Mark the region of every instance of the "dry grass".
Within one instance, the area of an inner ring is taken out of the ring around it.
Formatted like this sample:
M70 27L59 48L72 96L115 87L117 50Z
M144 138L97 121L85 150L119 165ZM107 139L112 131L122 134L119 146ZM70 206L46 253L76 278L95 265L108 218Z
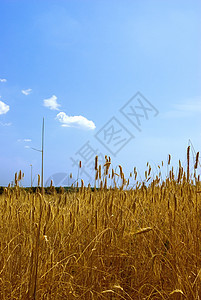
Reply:
M4 194L0 196L0 299L4 300L17 299L88 299L200 299L201 295L201 204L200 183L193 184L189 182L189 173L185 178L185 173L179 175L179 180L175 178L174 174L170 173L171 177L160 184L158 176L149 186L137 184L136 188L129 190L121 188L108 189L104 188L105 181L100 182L101 190L96 190L92 192L90 188L85 188L83 184L79 191L68 193L57 194L52 187L52 195L31 194L18 187L14 189L7 189ZM120 176L124 185L126 182L120 165ZM96 163L96 171L100 170ZM150 167L146 177L150 175ZM108 172L109 162L106 166Z

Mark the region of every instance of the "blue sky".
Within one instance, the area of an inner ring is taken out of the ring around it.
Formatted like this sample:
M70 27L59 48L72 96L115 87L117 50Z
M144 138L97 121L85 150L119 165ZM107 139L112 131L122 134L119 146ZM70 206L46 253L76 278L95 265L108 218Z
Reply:
M30 148L41 149L41 136L42 118L45 117L45 146L44 150L45 180L57 173L66 174L65 180L71 172L77 178L77 161L82 160L82 166L79 176L84 178L86 183L93 175L93 159L96 152L101 157L110 154L114 168L120 163L128 176L135 165L142 177L148 160L156 173L158 164L163 160L166 166L168 153L172 154L172 162L175 167L180 159L185 167L186 149L190 138L196 151L201 150L201 24L200 20L201 10L201 1L196 1L116 0L88 1L74 0L40 1L0 0L0 136L0 185L6 185L13 180L15 172L21 170L26 174L22 185L30 185L30 163L33 167L33 178L36 185L36 175L41 172L41 154ZM146 106L148 110L143 110L141 106Z

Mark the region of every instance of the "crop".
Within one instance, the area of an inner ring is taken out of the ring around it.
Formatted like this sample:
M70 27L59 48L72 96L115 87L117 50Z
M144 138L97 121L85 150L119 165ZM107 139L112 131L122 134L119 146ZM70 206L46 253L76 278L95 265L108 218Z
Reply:
M162 180L159 175L154 178L150 179L150 166L145 174L146 180L142 183L136 182L135 188L127 189L128 180L126 180L121 165L118 174L111 170L110 175L110 160L107 160L100 176L101 168L96 157L95 170L98 187L93 190L89 187L85 187L83 181L81 187L67 193L62 188L58 194L51 184L50 194L45 194L43 190L35 193L27 192L18 186L14 188L7 188L0 198L0 299L4 300L15 299L95 299L200 299L201 292L201 184L197 178L192 179L189 173L189 163L186 174L180 163L178 176L171 170L168 177ZM122 186L117 188L116 176L122 180ZM108 187L108 180L113 180L111 187Z

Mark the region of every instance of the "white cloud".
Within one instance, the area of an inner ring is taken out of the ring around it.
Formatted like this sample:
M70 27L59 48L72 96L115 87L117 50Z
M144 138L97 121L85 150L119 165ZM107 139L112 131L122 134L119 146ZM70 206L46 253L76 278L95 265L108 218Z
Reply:
M0 101L0 116L2 114L6 114L9 110L10 108L8 107L10 106L4 103L5 102Z
M7 82L7 80L5 79L0 79L0 82L5 83L3 82Z
M190 115L189 114L187 111L175 110L171 110L167 111L163 113L160 114L160 118L170 119L179 118L186 118Z
M186 112L197 113L201 113L201 98L198 102L198 100L194 100L187 102L186 102L182 104L175 105L175 108L180 111Z
M32 89L28 88L30 89L21 90L22 93L27 96L28 95L32 92Z
M5 127L10 126L13 124L11 122L7 123L4 123L0 122L1 127L2 126L7 126Z
M61 105L57 103L57 97L54 95L48 99L45 99L43 100L44 106L52 110L59 110L59 108Z
M86 118L82 116L67 116L65 112L61 112L57 114L56 119L58 119L61 124L62 122L62 126L65 127L71 127L82 128L94 130L96 127L93 121L91 121Z
M181 103L180 103L173 105L172 109L163 113L161 113L161 117L164 118L185 118L194 116L196 114L201 113L201 99L197 98L198 99L190 99Z
M16 141L21 142L31 142L33 140L29 139L19 139Z
M27 146L27 145L23 148L29 149L30 147L31 146Z

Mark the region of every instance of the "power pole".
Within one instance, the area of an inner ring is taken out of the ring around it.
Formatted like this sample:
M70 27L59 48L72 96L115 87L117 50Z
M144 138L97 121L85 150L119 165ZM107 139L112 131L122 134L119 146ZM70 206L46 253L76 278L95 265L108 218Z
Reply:
M42 156L42 160L41 173L41 187L43 192L43 186L44 170L44 118L43 116L42 131L42 149L40 150L32 147L30 148L36 151L41 152Z
M32 164L30 164L31 170L31 189L32 187Z
M43 160L44 156L44 116L43 118L42 133L42 151L41 149L42 155L42 162L41 177L41 187L43 190L43 183L44 169L44 158Z

